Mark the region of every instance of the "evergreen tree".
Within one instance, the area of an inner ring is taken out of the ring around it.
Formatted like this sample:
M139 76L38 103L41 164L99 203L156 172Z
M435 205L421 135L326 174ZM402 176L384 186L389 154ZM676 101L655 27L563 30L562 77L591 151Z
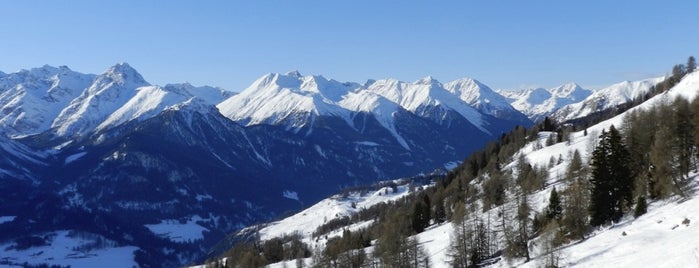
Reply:
M583 172L583 164L581 156L579 151L576 149L573 153L569 166L567 167L565 177L567 181L571 181L581 177Z
M413 205L412 224L412 228L415 233L421 233L424 229L428 227L431 215L429 202L429 197L425 194L423 194L423 197L418 199Z
M432 218L434 219L434 222L438 224L443 222L446 221L446 209L444 205L444 198L442 198L440 194L437 199L436 197L435 200L433 207L433 214Z
M696 68L696 61L694 57L692 56L691 55L688 59L686 69L687 73L689 73L693 72Z
M645 197L641 196L639 196L637 200L636 205L634 212L634 217L639 217L647 212L647 203Z
M591 225L598 226L611 221L618 221L622 216L624 212L625 206L632 203L633 185L633 179L628 165L630 161L629 154L621 138L620 134L612 124L608 132L603 132L600 137L598 145L593 152L592 157L592 175L591 182L592 186L590 212L591 212Z
M681 80L682 78L686 73L686 67L682 64L677 64L679 65L675 65L672 70L672 77L671 77L674 83L675 84Z
M551 221L552 220L558 221L561 219L563 210L560 198L557 192L555 186L551 191L549 199L549 204L546 210L546 216L547 220Z

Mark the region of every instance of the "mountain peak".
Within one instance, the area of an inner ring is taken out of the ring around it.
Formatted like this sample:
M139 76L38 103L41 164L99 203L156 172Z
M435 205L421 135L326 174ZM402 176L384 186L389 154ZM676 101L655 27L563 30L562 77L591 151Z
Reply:
M103 75L110 78L116 82L121 83L129 82L134 84L138 84L149 85L149 83L142 77L138 71L125 62L120 62L113 66L108 69Z
M287 72L285 75L298 78L302 77L302 74L297 70L294 70Z
M578 84L574 83L567 83L551 89L550 92L554 95L558 97L567 98L571 99L573 101L580 101L584 99L592 93L592 91L582 88Z
M424 85L428 85L436 83L440 83L430 75L429 75L425 77L420 79L413 83L415 84Z

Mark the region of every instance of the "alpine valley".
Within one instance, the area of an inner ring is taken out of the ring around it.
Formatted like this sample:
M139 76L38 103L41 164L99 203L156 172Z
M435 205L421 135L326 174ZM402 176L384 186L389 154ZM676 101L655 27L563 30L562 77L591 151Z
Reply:
M4 194L0 196L0 240L4 264L51 264L89 266L110 256L121 261L118 266L176 266L201 260L209 249L228 233L257 222L267 221L312 204L344 188L390 179L443 171L456 165L470 153L517 125L530 126L532 122L491 89L476 80L463 79L443 84L429 77L411 83L388 79L356 83L344 83L318 76L303 76L297 72L265 75L238 94L218 88L193 86L189 84L150 85L135 69L121 62L99 75L77 73L64 66L56 68L49 66L0 75L0 188ZM60 245L73 245L65 250L55 250Z
M465 78L443 84L429 76L411 83L392 79L372 80L363 83L341 82L315 75L305 76L296 71L283 74L266 74L238 93L208 86L198 87L187 84L150 85L132 66L121 62L100 75L76 73L67 67L43 67L0 75L0 192L0 265L69 265L73 267L174 267L201 262L226 235L251 225L276 219L308 207L341 190L394 179L444 174L458 165L468 156L517 127L529 127L550 115L565 121L601 111L614 104L604 96L618 96L620 103L642 95L661 79L625 82L595 92L570 84L551 89L536 89L519 92L496 92L481 82Z

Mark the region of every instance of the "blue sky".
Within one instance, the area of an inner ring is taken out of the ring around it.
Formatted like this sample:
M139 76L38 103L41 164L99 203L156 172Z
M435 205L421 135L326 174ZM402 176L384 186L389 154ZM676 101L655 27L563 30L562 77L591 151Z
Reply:
M9 72L45 65L66 65L77 72L100 73L117 62L129 62L153 85L188 81L196 85L213 85L239 92L265 73L298 70L303 74L320 74L337 80L362 82L368 79L395 78L411 82L429 74L443 82L463 77L475 78L495 88L513 89L536 86L550 87L571 81L589 87L597 87L617 82L665 74L675 63L683 63L689 55L699 55L699 1L368 1L15 1L5 2L0 9L0 71Z

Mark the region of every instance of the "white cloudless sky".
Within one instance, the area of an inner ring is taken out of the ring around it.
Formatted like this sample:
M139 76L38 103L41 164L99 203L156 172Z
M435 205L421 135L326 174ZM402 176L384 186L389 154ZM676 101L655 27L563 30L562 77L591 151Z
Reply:
M388 1L130 1L29 1L5 1L0 9L0 70L7 73L49 64L54 66L65 65L76 71L87 73L101 73L117 62L128 62L153 84L189 82L195 85L213 85L239 92L265 73L298 70L303 74L318 74L341 81L363 82L367 79L395 78L409 82L430 75L443 82L463 77L475 78L495 89L516 89L536 86L551 87L568 82L576 82L584 86L594 88L625 80L641 79L666 74L674 64L685 62L689 55L699 55L699 1Z

